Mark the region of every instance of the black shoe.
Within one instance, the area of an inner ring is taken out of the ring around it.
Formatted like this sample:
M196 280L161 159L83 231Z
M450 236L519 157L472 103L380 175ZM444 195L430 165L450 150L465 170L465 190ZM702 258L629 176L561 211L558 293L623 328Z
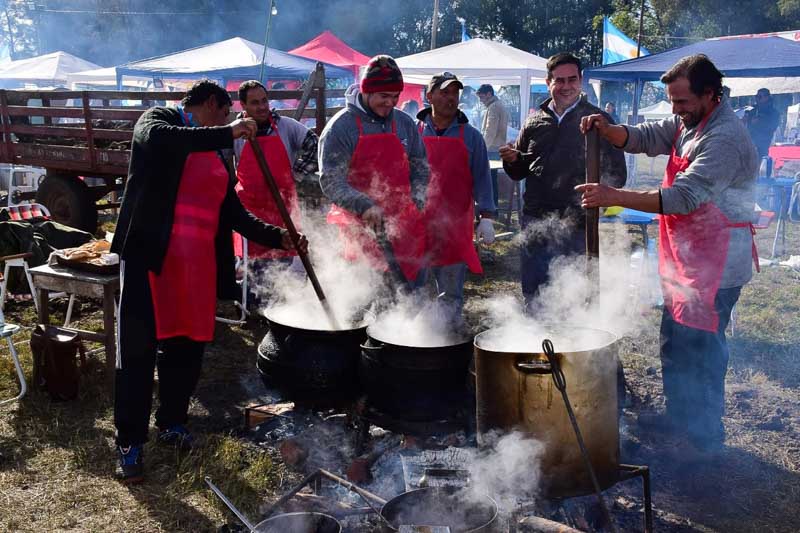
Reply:
M190 432L182 425L176 425L166 429L160 430L157 439L159 445L174 446L183 451L191 451L193 443L193 438Z
M134 484L142 482L144 479L143 454L143 445L133 445L127 447L117 446L118 458L116 472L116 476L118 480L125 484Z
M637 420L639 427L650 430L667 433L684 433L686 429L685 425L680 423L672 416L665 412L643 412L638 415Z

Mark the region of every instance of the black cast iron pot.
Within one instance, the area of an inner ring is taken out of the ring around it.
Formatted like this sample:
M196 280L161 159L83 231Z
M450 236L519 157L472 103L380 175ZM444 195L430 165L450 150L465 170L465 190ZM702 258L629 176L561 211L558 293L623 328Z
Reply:
M366 325L339 330L317 329L299 327L283 323L266 313L270 329L258 349L257 367L266 387L279 389L291 400L303 403L324 404L335 403L352 398L359 392L357 368L361 343L365 336Z
M390 416L409 421L429 421L452 417L460 410L467 407L465 385L467 369L472 353L472 336L458 332L442 343L429 343L423 346L403 345L387 341L387 336L380 330L370 325L366 331L368 339L361 347L361 356L359 364L359 375L370 406Z

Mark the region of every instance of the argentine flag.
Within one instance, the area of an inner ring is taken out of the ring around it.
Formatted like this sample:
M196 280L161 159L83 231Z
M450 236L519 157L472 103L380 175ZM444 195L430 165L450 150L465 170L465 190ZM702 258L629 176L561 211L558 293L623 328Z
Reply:
M603 65L636 58L637 44L635 40L631 39L623 33L612 23L608 17L604 17L603 34ZM640 56L650 55L649 52L643 46L640 51Z

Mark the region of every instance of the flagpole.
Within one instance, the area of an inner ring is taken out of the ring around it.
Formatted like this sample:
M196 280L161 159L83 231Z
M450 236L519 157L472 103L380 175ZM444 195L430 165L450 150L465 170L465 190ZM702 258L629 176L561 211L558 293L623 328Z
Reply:
M643 85L642 80L637 78L634 88L634 93L632 113L632 120L634 126L638 124L638 120L640 93L640 89ZM641 48L643 29L643 24L645 5L645 0L641 0L638 32L637 39L637 49L636 58L641 57ZM631 161L633 164L629 171L631 184L636 183L636 173L635 156L631 156Z
M637 41L637 52L636 57L638 58L640 57L642 37L643 31L643 24L645 4L645 0L641 0L639 23Z
M634 89L634 96L632 114L633 125L638 124L638 114L639 106L640 88L642 85L642 81L637 78ZM641 0L640 11L639 24L637 40L637 49L636 58L639 58L641 54L641 45L643 29L643 23L645 4L645 0Z

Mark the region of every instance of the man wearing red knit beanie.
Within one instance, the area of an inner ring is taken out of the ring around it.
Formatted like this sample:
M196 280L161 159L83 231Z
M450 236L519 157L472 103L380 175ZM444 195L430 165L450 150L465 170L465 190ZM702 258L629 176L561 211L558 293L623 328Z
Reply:
M395 280L408 287L412 287L423 264L425 252L425 231L421 213L426 195L429 172L425 148L417 126L411 117L395 109L403 86L403 75L392 57L378 54L368 62L359 86L351 86L346 93L347 106L329 121L320 137L319 156L321 174L320 181L323 192L334 203L328 215L328 223L339 226L346 258L353 261L364 260L377 269L390 272Z

